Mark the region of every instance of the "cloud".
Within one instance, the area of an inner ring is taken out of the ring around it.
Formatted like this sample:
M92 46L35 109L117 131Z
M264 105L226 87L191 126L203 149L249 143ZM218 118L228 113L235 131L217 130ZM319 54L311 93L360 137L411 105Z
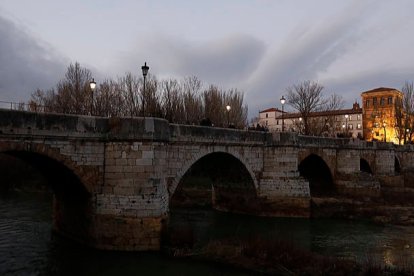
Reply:
M37 39L25 31L24 28L3 17L0 16L0 101L16 101L14 102L27 101L30 97L31 93L37 88L46 89L52 88L63 75L67 62L56 53L50 46L43 44Z
M160 76L180 77L187 76L196 76L201 80L209 84L223 85L229 87L237 87L240 81L248 77L256 68L266 50L264 43L250 36L244 35L234 35L212 41L192 41L164 35L154 35L139 42L136 48L122 54L117 64L116 68L127 68L135 72L140 64L147 61L153 74Z
M356 46L360 38L364 36L366 30L361 29L364 14L369 5L354 4L337 14L329 16L322 22L310 26L306 25L300 26L291 31L290 35L285 39L285 43L269 52L257 71L246 81L247 93L246 100L254 104L249 106L251 112L256 112L261 109L271 106L279 105L279 99L285 92L286 88L304 80L308 80L321 81L318 76L327 70L334 62L342 57L346 53L353 50Z

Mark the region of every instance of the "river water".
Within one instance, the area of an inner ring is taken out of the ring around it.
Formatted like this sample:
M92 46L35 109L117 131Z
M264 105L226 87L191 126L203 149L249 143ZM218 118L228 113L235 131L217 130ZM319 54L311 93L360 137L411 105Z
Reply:
M54 235L51 231L52 194L43 192L30 193L19 192L0 197L0 275L219 275L248 275L248 272L191 260L173 259L158 253L133 253L100 251L87 248ZM356 259L361 262L372 259L381 264L406 266L414 263L414 227L380 226L361 221L322 219L315 220L299 219L262 218L221 213L205 210L175 210L171 216L171 227L190 227L195 240L201 242L211 239L260 234L270 239L281 239L288 240L301 247L327 255L333 255Z

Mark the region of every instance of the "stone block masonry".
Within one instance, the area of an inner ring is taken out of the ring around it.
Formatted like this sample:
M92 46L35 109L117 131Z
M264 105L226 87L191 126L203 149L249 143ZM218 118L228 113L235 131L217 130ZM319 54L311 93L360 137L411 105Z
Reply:
M308 137L286 132L273 134L264 132L169 124L166 120L151 118L104 118L56 114L43 114L0 109L0 153L12 155L30 162L47 159L56 168L65 167L88 194L82 197L82 207L78 201L67 203L68 199L61 195L56 196L55 224L58 231L97 248L115 250L156 250L160 249L161 233L168 216L170 200L185 173L200 159L211 154L220 153L230 156L244 167L252 179L257 197L256 214L270 216L296 216L309 217L311 193L308 180L301 177L298 168L302 161L312 154L318 156L328 168L338 190L349 193L368 195L378 195L384 183L390 186L413 187L412 180L414 146L397 146L385 143L369 143L357 140ZM360 159L365 160L372 170L372 175L366 176L360 172ZM77 192L67 185L68 194ZM45 171L57 177L63 174ZM78 218L82 218L81 225L77 225Z

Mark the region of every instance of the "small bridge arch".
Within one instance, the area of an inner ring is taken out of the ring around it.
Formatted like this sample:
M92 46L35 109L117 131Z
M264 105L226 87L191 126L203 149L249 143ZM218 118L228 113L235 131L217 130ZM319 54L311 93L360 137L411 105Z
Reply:
M396 174L400 174L401 172L401 164L399 159L397 155L395 155L394 160L394 171Z
M302 160L299 164L298 168L300 175L309 181L310 190L311 196L318 196L335 193L335 188L333 178L331 170L323 158L316 154L312 153Z
M366 159L362 158L360 158L360 172L364 172L367 173L372 174L373 172L369 163Z

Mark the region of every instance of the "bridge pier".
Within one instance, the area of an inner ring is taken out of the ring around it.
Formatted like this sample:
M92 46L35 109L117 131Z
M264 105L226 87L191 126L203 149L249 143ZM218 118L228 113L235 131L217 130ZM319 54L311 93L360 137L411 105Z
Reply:
M265 215L279 217L277 216L287 217L291 216L300 217L310 217L310 193L309 182L300 176L298 170L298 149L295 147L269 147L264 149L264 169L260 179L258 194L263 206L262 214Z

